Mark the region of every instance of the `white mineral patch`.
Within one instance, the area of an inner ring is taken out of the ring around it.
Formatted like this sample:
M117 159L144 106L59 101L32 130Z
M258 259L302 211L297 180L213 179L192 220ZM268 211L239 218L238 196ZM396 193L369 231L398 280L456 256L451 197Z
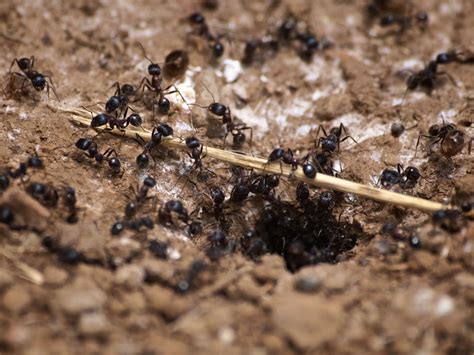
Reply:
M172 248L168 248L167 253L169 258L173 260L179 260L181 257L181 253L176 249Z
M404 70L415 70L423 67L424 65L424 64L421 60L414 58L410 59L408 59L403 61L401 65L401 69Z
M19 117L24 120L28 118L28 116L26 112L20 112Z
M185 74L184 79L180 82L176 82L175 86L179 93L174 93L166 96L173 104L179 107L186 112L190 111L186 103L194 103L196 100L196 93L194 87L194 83L193 78L196 71L194 70L188 69ZM169 89L173 92L173 87ZM183 102L183 97L184 99L187 102ZM181 95L178 94L181 93Z
M236 117L237 117L249 126L253 128L253 137L256 138L263 137L263 135L267 133L269 129L268 125L267 118L261 115L248 106L238 109L234 109L233 111Z
M308 135L312 128L313 129L318 127L318 125L316 124L306 124L299 126L296 131L296 134L299 136L304 136Z
M242 67L240 63L240 61L228 59L225 59L223 63L224 69L223 71L224 77L227 83L231 83L237 80L240 75L241 75L242 71Z

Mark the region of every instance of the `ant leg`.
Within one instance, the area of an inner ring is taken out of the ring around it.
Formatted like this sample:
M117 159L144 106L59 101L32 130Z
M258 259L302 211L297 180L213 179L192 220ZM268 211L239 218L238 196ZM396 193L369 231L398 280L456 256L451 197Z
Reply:
M47 83L47 91L48 97L49 99L49 94L50 86L55 96L59 103L60 101L60 99L56 92L54 83L53 82L51 77L47 77L46 75L47 80L49 80L49 83Z
M32 56L30 58L30 69L33 69L34 68L35 58L36 57Z
M116 87L116 91L115 91L114 95L120 95L121 93L120 85L118 81L117 81L113 84L112 84L110 88L109 89L109 90L113 88L114 86Z
M351 136L345 136L344 138L339 141L340 142L342 142L350 138L354 143L358 145L358 142Z
M452 75L447 72L437 72L438 75L444 75L448 77L448 78L454 86L458 87L458 85L456 81Z
M419 145L421 137L430 139L433 138L433 137L429 135L419 134L417 141L416 147L415 149L415 153L414 157L416 158L417 153L417 149Z

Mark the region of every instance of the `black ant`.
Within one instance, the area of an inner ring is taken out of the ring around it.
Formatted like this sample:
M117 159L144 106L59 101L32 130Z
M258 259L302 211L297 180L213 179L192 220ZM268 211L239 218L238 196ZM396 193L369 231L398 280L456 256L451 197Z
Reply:
M416 184L421 175L418 169L413 166L408 166L405 170L401 164L397 164L397 170L393 170L388 168L384 169L380 177L379 176L379 181L383 187L390 187L393 185L399 184L402 189L413 188Z
M200 273L201 273L205 270L206 266L204 262L200 260L197 260L192 262L186 274L185 278L184 278L180 281L179 282L176 288L180 292L187 292L194 287L195 281L198 277Z
M151 81L147 76L143 78L137 90L137 92L141 90L142 97L145 89L145 88L152 92L155 96L153 100L153 114L155 114L155 105L157 105L160 113L164 114L168 114L171 106L169 99L164 96L174 93L178 93L181 97L184 102L186 102L184 98L176 87L172 84L164 89L162 87L162 83L163 79L162 72L161 68L159 64L153 62L147 55L145 50L143 46L139 43L145 58L151 63L148 66L148 73L151 77ZM175 90L166 92L166 91L170 89L172 86Z
M246 41L244 49L244 54L242 60L241 60L244 64L249 65L253 63L258 58L262 61L264 55L269 56L277 52L279 48L279 44L277 40L271 36L265 36L260 39L254 39Z
M131 218L136 215L139 209L145 202L149 198L148 193L150 189L156 186L156 180L150 176L146 176L143 181L141 186L135 194L136 196L134 201L130 201L125 207L124 212L125 216L127 219Z
M17 168L13 170L9 170L5 175L1 175L3 176L2 180L5 182L3 183L9 185L8 176L9 176L14 179L24 177L22 176L26 175L29 168L37 169L41 169L44 168L44 164L41 158L35 155L29 158L28 159L26 163L23 162L19 164L18 168Z
M454 233L458 232L466 225L466 221L462 214L459 210L455 209L450 209L446 210L439 210L433 213L432 218L433 224L442 228L450 233Z
M200 173L204 169L213 176L216 176L216 174L207 168L203 167L202 160L206 155L206 154L203 155L204 145L195 137L189 137L185 139L186 146L192 151L186 153L193 161L193 165L189 171L184 174L188 174L195 170L199 170Z
M107 114L111 114L115 113L116 118L123 113L124 118L127 115L128 109L132 109L129 105L132 96L136 95L136 90L133 85L129 84L120 85L119 82L115 82L112 87L116 86L116 90L113 96L110 97L105 104L105 109Z
M449 50L451 51L441 53L437 55L436 60L437 64L447 64L455 62L461 64L469 64L474 63L474 54L470 52L465 52L458 50Z
M198 36L203 37L207 41L208 45L212 52L213 57L217 59L221 57L224 53L225 48L220 40L220 36L216 36L213 34L211 32L205 18L202 14L198 13L192 13L188 18L189 23L194 27L194 33Z
M344 142L345 140L350 139L355 143L358 144L356 140L351 136L347 134L347 130L343 124L341 123L339 127L335 127L331 128L328 135L322 124L319 126L317 132L317 137L318 137L321 129L325 137L320 137L315 143L317 149L320 145L323 152L331 154L337 150L339 153L340 147L340 143ZM344 132L345 136L343 138L342 135Z
M75 144L78 149L85 151L86 156L94 159L98 164L102 164L104 160L107 160L109 166L114 173L120 172L121 168L121 164L120 160L117 156L115 149L109 148L103 153L99 153L97 144L90 139L86 138L80 138ZM115 155L112 157L110 156Z
M166 225L175 225L180 222L187 224L189 220L189 215L187 210L184 206L181 201L177 200L172 200L167 202L160 208L159 213L159 218L162 223Z
M63 196L62 195L63 199L65 205L68 210L69 213L66 219L67 222L71 224L75 223L78 221L77 212L76 201L77 203L76 193L74 188L70 186L66 186L64 189Z
M213 202L213 208L214 216L217 221L224 219L224 208L225 196L224 192L220 188L216 186L212 186L210 189L210 196Z
M267 199L272 198L272 194L275 189L279 184L279 176L272 174L268 174L264 175L256 175L250 178L248 187L251 192L257 195L261 195Z
M11 87L13 78L18 77L22 79L21 88L14 91L22 92L28 84L31 84L36 91L43 91L46 87L49 98L50 87L59 102L59 98L56 92L52 79L48 76L40 73L34 69L34 65L35 59L33 55L32 57L28 58L24 57L19 59L16 58L12 61L9 72L10 78L10 83L7 85ZM11 69L15 63L16 63L21 71L21 73L17 72L12 72Z
M111 130L116 129L122 130L126 128L130 124L135 127L141 127L143 120L138 113L131 113L128 117L121 119L114 117L107 113L100 113L92 117L90 125L94 129L99 127L109 125L106 129Z
M443 124L441 125L436 124L429 127L428 134L420 134L417 141L415 152L415 157L421 137L426 138L430 140L429 149L430 153L432 148L435 144L439 143L441 152L445 157L449 158L461 152L463 148L467 143L469 155L471 152L473 138L469 139L469 143L465 141L465 133L455 127L457 126L453 124Z
M200 107L206 109L213 114L219 117L222 117L222 124L225 125L226 131L224 137L224 147L225 149L226 139L230 133L233 137L233 144L236 149L242 147L246 140L246 137L243 131L250 130L250 142L252 142L253 133L253 129L244 123L234 123L230 108L229 107L215 101L214 95L212 93L204 84L202 84L206 90L211 96L214 102L206 106L202 106L196 103L188 104Z
M298 159L294 157L293 152L290 148L286 149L286 150L282 148L277 148L272 151L267 160L267 164L278 161L280 162L280 168L282 162L291 166L292 170L296 170L297 169L299 164Z
M136 159L136 162L139 168L144 168L148 166L149 160L148 155L152 149L160 145L163 137L167 137L173 135L174 131L172 127L165 123L162 123L158 126L153 128L150 136L150 140L146 143L140 135L136 135L138 141L144 144L144 148L143 152L138 155Z
M421 30L424 30L429 18L427 13L423 11L417 11L417 13L408 1L401 8L399 3L382 0L373 0L367 7L368 14L371 19L376 17L380 17L380 25L383 27L394 25L398 25L398 30L396 33L399 35L403 34L409 27L411 27L414 21L420 25Z
M35 182L31 182L27 187L26 190L30 195L41 203L45 206L50 207L54 207L58 205L59 195L56 189L52 185Z
M214 261L218 260L221 257L233 251L235 247L234 241L228 238L225 233L221 230L217 230L208 236L207 240L209 244L206 253L209 258Z

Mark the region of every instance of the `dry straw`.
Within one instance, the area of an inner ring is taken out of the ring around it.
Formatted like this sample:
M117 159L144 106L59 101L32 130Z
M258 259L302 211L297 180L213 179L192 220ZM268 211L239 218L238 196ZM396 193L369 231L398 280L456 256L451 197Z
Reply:
M204 150L207 156L230 164L261 171L268 173L273 173L288 177L292 174L297 180L305 182L312 185L320 187L358 195L377 201L405 207L413 208L425 211L432 212L442 209L450 208L447 205L437 202L393 192L370 186L319 173L312 179L306 177L300 167L296 170L291 170L291 167L286 166L282 166L278 163L267 164L267 160L260 158L220 149L204 146ZM59 110L73 114L71 117L73 122L87 126L89 126L91 119L91 113L83 109L72 107L63 107ZM134 128L128 128L124 130L115 129L108 131L114 134L134 138L138 135L144 139L149 141L151 135L151 131ZM163 146L184 150L188 149L182 139L165 137L162 141Z

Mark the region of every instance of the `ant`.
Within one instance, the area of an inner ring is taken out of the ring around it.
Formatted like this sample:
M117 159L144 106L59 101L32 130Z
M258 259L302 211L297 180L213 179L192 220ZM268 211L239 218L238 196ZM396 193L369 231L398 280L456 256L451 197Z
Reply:
M399 184L402 189L413 188L416 184L421 175L418 169L413 166L408 166L405 170L401 164L397 164L397 170L393 170L388 168L384 169L382 173L379 178L379 182L386 188L394 185Z
M455 127L457 126L453 124L444 124L440 125L436 124L429 127L428 134L420 134L417 141L415 152L415 157L421 137L426 138L430 140L429 149L430 153L432 147L439 142L441 152L445 157L449 158L461 152L464 147L467 143L469 155L471 152L473 138L469 139L469 142L466 143L465 138L465 133Z
M410 3L406 2L403 4L382 0L373 0L367 7L367 12L370 18L380 17L380 26L385 27L393 25L397 25L399 29L395 34L399 35L403 34L408 28L412 26L413 21L416 21L420 26L423 31L429 19L428 14L423 11L416 11Z
M159 218L162 223L166 225L177 225L175 223L180 221L187 224L189 220L189 215L187 210L184 206L182 202L178 200L170 200L161 207L159 211Z
M325 137L320 137L315 143L317 149L320 145L323 152L330 154L334 153L336 150L336 148L339 153L340 147L340 143L344 142L345 140L350 139L357 144L359 143L351 136L347 134L347 130L345 126L341 123L339 127L335 127L331 128L328 134L322 125L318 126L317 135L318 138L321 129ZM346 134L342 137L342 133Z
M31 182L27 187L26 190L30 195L41 203L45 206L50 207L56 207L59 199L59 196L57 191L52 185L35 182Z
M18 168L13 170L10 170L1 177L2 182L0 185L4 185L5 184L7 188L9 184L8 176L9 176L14 179L22 177L27 174L28 168L39 169L40 169L44 168L44 164L41 158L37 156L33 156L29 158L28 159L26 163L20 163Z
M164 96L174 93L178 93L181 97L184 102L186 101L177 88L172 84L164 89L162 87L162 83L163 79L162 72L161 68L159 64L155 63L148 57L144 48L140 42L139 45L141 47L144 56L150 63L148 66L148 73L151 77L151 81L148 77L144 77L136 91L141 91L141 96L143 96L144 90L147 89L155 95L152 106L153 108L153 116L155 113L155 105L157 105L160 113L164 114L168 114L171 106L169 99ZM175 90L166 92L166 91L170 89L172 86Z
M473 53L469 52L465 52L457 50L450 50L450 51L438 54L436 60L437 64L447 64L451 63L456 62L460 64L469 64L474 63L474 57Z
M120 85L119 82L115 82L112 87L116 86L116 90L113 96L110 97L105 104L106 113L111 114L115 113L116 117L120 116L123 113L124 118L126 116L129 108L129 104L131 97L135 95L136 91L135 87L133 85L129 84Z
M149 162L148 153L154 148L158 146L161 142L163 137L167 137L173 135L174 131L172 127L165 123L162 123L158 126L153 128L150 136L150 140L146 143L141 136L137 134L136 137L137 141L144 144L144 148L143 152L138 155L136 159L136 162L139 168L143 168L147 167Z
M141 127L143 121L141 117L138 113L133 113L125 118L121 119L114 117L107 113L100 113L92 117L91 122L91 128L96 128L108 125L106 129L111 130L115 129L115 127L120 130L126 129L130 124L135 127Z
M241 61L246 65L250 65L258 58L262 60L265 54L271 55L277 52L279 48L279 42L271 36L265 36L260 39L254 39L246 41L244 49L244 53L243 57Z
M112 148L108 148L104 153L99 153L97 143L93 142L90 138L80 138L75 144L78 149L85 151L86 156L94 159L98 164L102 164L104 160L107 160L109 166L114 173L120 172L121 167L121 162L117 155L116 151ZM111 155L115 155L112 158Z
M138 210L144 203L148 198L148 191L156 186L156 180L150 176L144 177L143 183L136 193L136 197L134 201L129 202L125 207L125 218L131 218L136 214Z
M235 247L235 244L233 240L230 240L222 230L216 230L206 238L209 244L206 253L209 258L213 261L217 260L221 257L233 251Z
M14 77L18 77L22 79L21 89L14 90L17 92L22 92L27 85L31 84L36 91L43 91L46 87L48 96L49 96L50 87L58 101L60 101L51 78L48 76L40 73L34 69L34 65L35 59L33 55L29 58L24 57L19 59L16 58L12 61L9 72L10 77L10 81L7 87L11 87L13 83ZM22 73L16 72L12 72L11 70L15 62Z
M233 140L234 148L238 149L238 148L242 147L246 140L246 137L243 131L250 130L250 142L252 142L253 133L253 129L244 123L234 123L230 108L221 103L216 102L214 96L207 86L202 83L207 92L208 91L212 98L213 102L207 106L202 106L196 103L188 104L195 106L206 109L213 114L219 117L222 117L222 124L225 125L226 131L224 137L224 148L225 148L227 136L230 134L233 136Z
M199 170L200 173L204 168L212 177L217 175L209 169L204 167L202 163L202 159L206 156L205 152L203 156L204 145L200 142L198 138L194 137L188 137L184 140L186 145L191 151L186 153L193 161L194 159L193 165L190 170L186 173L186 175L190 173L195 170Z
M220 58L224 53L225 48L220 39L221 36L216 36L212 34L207 23L205 18L202 14L198 13L192 13L188 18L189 23L194 27L194 33L198 36L203 37L207 41L208 45L212 52L212 56L216 59Z
M290 165L292 170L296 170L297 169L299 164L298 160L294 157L293 152L290 148L286 150L282 148L277 148L272 151L267 160L267 164L277 161L281 162L280 163L280 167L282 170L282 165L281 167L282 162L286 164Z
M265 198L271 198L272 194L275 189L279 184L279 176L272 174L267 174L265 175L256 175L250 178L248 186L249 190L253 193L257 195L261 195Z
M71 224L75 223L78 221L77 212L76 201L77 203L76 193L74 188L70 186L66 186L64 189L63 196L64 203L69 213L66 219L67 222Z
M197 260L192 262L186 274L186 277L181 280L178 284L176 288L178 291L183 293L187 292L194 287L195 283L195 281L198 277L200 273L202 273L205 269L207 265L202 261L201 260Z
M224 220L224 208L225 196L224 192L220 188L216 186L212 186L210 189L210 195L211 199L213 202L213 208L214 216L217 221Z

